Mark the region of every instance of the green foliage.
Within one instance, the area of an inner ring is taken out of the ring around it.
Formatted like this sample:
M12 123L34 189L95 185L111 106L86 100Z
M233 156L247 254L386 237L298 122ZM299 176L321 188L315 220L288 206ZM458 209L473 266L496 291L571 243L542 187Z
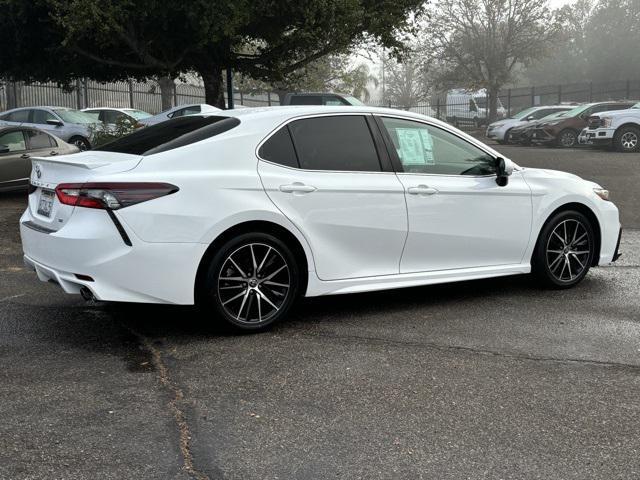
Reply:
M422 0L311 0L302 2L298 0L189 0L178 2L170 0L47 0L0 0L0 41L15 48L0 48L0 70L16 80L44 80L65 81L79 74L105 81L127 77L146 78L165 75L173 78L193 70L203 77L208 102L221 104L222 70L228 67L249 77L269 81L282 81L287 75L328 54L347 51L354 43L372 39L398 53L402 47L397 35L412 28L412 12L422 11Z

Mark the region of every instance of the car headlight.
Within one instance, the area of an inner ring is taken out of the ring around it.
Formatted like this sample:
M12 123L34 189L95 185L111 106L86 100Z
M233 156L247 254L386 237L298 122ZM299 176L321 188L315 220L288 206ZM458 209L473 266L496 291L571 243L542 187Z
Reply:
M594 193L597 195L602 199L606 201L610 201L610 193L608 190L601 188L593 188Z
M611 126L612 118L610 117L602 117L600 123L602 127L606 127L606 128Z

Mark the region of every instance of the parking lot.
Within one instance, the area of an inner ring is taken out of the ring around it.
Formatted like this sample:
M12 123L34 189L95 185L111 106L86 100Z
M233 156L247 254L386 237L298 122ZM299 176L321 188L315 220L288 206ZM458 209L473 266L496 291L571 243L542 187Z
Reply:
M125 305L91 305L62 293L58 286L40 283L23 265L17 224L25 203L24 194L0 194L0 399L0 479L158 478L261 479L631 479L640 477L640 176L640 155L589 150L499 146L498 150L521 165L566 170L603 184L620 209L623 225L622 257L615 265L592 270L580 287L566 291L541 291L524 276L376 293L308 299L301 303L290 319L264 334L233 336L220 332L213 321L190 308ZM495 215L509 215L507 206Z

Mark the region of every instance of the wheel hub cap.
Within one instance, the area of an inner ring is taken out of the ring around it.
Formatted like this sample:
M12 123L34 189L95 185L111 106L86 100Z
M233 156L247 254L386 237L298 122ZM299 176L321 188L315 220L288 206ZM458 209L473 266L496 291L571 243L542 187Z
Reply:
M568 219L559 223L552 231L547 243L546 255L547 261L547 266L551 274L558 280L562 282L570 282L581 275L584 270L588 267L591 255L591 239L586 228L580 221L573 219Z

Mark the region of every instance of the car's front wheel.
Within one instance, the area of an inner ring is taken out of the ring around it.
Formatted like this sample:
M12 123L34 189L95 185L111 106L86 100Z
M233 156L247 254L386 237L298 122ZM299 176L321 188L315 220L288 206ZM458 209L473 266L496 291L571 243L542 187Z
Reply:
M617 151L624 152L636 152L640 150L640 129L631 126L627 126L619 129L615 134L613 144Z
M80 151L85 151L91 149L91 146L90 142L86 139L80 136L76 136L71 138L70 137L69 143L76 146Z
M227 324L238 329L255 331L265 329L285 316L297 298L299 289L299 271L295 257L288 247L276 237L266 233L246 233L226 242L212 258L204 284L203 300L214 307Z
M565 129L558 134L557 141L557 145L564 148L568 148L576 146L578 138L577 132L571 129Z
M544 285L552 288L561 289L573 287L584 278L593 262L595 251L595 238L593 225L585 215L577 211L563 211L555 215L546 223L541 232L533 255L532 262L533 272Z

